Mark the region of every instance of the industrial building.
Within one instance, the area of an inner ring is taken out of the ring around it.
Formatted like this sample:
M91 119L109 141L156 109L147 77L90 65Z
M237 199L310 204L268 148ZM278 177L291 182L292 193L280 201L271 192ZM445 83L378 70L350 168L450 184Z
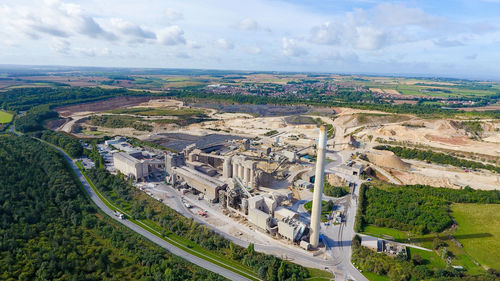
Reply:
M127 176L132 177L138 180L148 176L149 172L147 164L140 160L124 152L113 153L113 159L115 168Z
M307 230L308 229L305 223L302 222L296 219L288 217L278 221L278 231L279 235L293 242L299 241L302 236Z
M315 184L312 217L310 226L301 220L300 215L285 206L291 206L290 202L292 194L291 190L272 191L272 183L279 180L284 181L289 172L285 167L289 167L297 161L297 151L290 147L282 146L284 149L272 152L267 146L264 152L261 148L253 148L251 141L247 139L232 141L207 148L200 148L194 144L186 146L180 153L166 153L165 162L166 181L179 189L186 188L203 198L214 203L219 202L224 209L244 217L259 230L284 239L308 249L319 247L319 224L321 209L321 197L324 174L324 163L326 144L326 133L323 125L320 129L320 140L317 155L316 172L306 173L307 180L298 180L295 184L303 189L312 187L311 178Z
M149 176L153 172L158 171L162 171L164 168L164 163L163 161L151 158L150 155L145 154L139 151L134 153L118 152L113 154L113 160L115 168L122 173L127 176L132 177L137 180L143 179Z
M361 164L359 164L351 161L346 164L340 165L336 167L333 167L332 170L348 175L351 175L360 176L364 169L364 166Z

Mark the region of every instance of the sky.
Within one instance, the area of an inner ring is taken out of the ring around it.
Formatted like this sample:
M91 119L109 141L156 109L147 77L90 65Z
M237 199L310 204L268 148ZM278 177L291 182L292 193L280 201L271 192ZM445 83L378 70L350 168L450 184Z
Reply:
M500 0L416 1L328 0L251 0L245 1L223 0L38 0L1 0L0 5L0 64L167 68L182 68L347 73L442 76L478 79L500 79Z

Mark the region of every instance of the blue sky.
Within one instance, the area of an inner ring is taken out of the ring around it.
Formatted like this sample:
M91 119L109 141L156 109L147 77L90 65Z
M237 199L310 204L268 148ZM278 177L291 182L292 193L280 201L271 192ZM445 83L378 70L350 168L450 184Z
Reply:
M242 1L226 0L168 0L131 1L127 0L3 0L0 5L0 63L6 64L143 67L202 68L251 70L308 71L317 72L422 75L432 75L481 79L500 79L500 0L420 1L323 0L267 0Z

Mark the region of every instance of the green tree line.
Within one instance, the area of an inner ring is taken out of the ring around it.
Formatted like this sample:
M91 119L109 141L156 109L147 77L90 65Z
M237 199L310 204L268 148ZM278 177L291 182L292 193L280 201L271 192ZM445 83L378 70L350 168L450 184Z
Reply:
M55 149L27 137L1 136L0 141L0 280L139 280L143 281L166 280L225 280L220 276L201 268L171 254L96 210L64 159Z

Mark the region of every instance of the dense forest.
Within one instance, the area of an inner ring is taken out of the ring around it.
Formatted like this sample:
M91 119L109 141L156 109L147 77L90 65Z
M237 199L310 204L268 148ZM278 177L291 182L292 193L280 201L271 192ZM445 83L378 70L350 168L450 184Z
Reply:
M500 167L489 164L485 164L478 162L462 159L456 157L448 154L436 152L429 150L421 150L419 149L396 146L379 145L374 147L375 149L382 150L386 150L394 152L397 156L406 159L414 159L436 163L441 164L445 164L454 166L459 167L464 167L470 169L482 169L489 170L493 172L500 173Z
M371 272L383 276L387 276L388 280L395 281L424 280L447 281L493 281L498 279L494 271L475 276L469 276L464 273L451 268L445 269L432 269L426 264L430 263L417 254L411 256L411 250L409 256L399 255L395 257L391 257L383 253L377 253L367 248L361 246L361 238L356 235L352 242L352 262L358 266L363 270Z
M439 188L422 185L416 185L398 186L386 183L376 182L362 184L360 191L360 200L357 218L357 231L361 231L364 224L372 224L378 226L394 228L402 230L408 230L417 233L441 232L453 223L449 208L449 203L500 203L500 191L495 190L491 191L475 190L469 187L462 189Z
M234 244L221 236L210 230L207 226L201 225L192 219L188 219L166 205L154 200L140 192L126 180L122 174L113 175L104 169L94 168L86 171L86 173L97 188L113 201L118 204L124 209L128 210L134 219L147 219L151 220L161 227L166 235L173 233L197 244L204 248L243 264L251 268L264 280L303 280L309 276L307 269L299 265L287 262L270 255L255 252L252 246L246 249Z
M74 88L59 87L55 88L24 88L12 89L3 93L0 96L0 104L3 109L15 111L26 111L35 106L42 105L46 105L51 108L64 105L88 102L121 96L132 95L138 96L147 94L144 92L133 92L123 89L105 89L93 87L81 88Z
M50 109L48 105L39 105L33 107L29 110L21 117L17 118L15 122L16 130L25 133L30 132L39 131L44 129L43 122L48 119L58 117L58 113Z
M84 150L80 141L62 132L58 132L46 130L35 135L35 136L45 141L53 144L60 147L64 150L73 158L77 158L83 156Z
M97 211L76 181L74 175L61 155L55 150L35 140L25 137L0 136L0 280L7 280L180 280L224 280L220 276L191 264L167 252Z

